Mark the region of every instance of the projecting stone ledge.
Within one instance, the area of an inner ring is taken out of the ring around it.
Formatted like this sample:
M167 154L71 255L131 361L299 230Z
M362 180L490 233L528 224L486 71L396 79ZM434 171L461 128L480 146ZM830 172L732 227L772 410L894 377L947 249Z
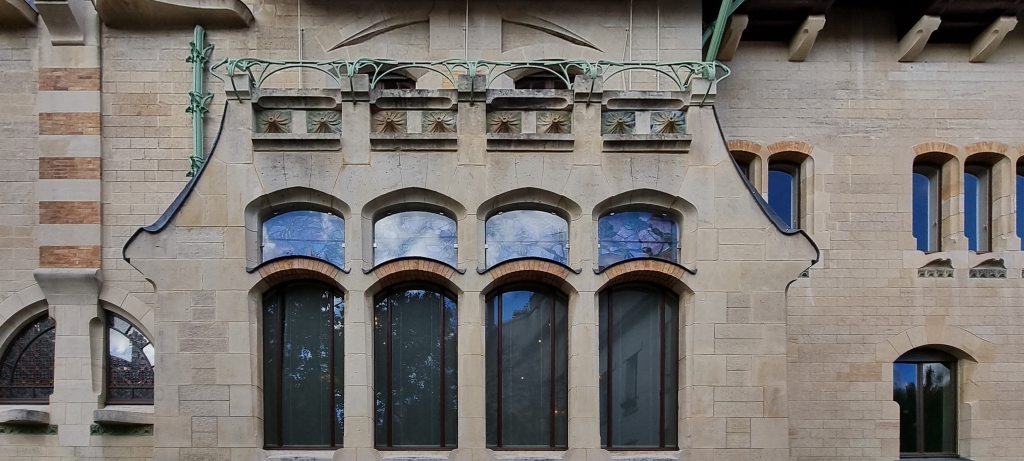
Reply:
M208 28L243 28L251 26L254 22L254 17L248 7L240 0L94 0L96 9L103 23L114 28L191 28L198 24Z
M0 424L7 424L22 425L26 424L33 425L44 425L49 424L49 413L45 411L36 410L24 408L9 408L0 410Z
M118 425L154 425L154 415L152 406L123 406L121 407L110 407L102 409L97 409L93 411L94 420L97 424Z
M37 21L37 12L24 0L0 0L0 26L9 27L31 27L35 25Z

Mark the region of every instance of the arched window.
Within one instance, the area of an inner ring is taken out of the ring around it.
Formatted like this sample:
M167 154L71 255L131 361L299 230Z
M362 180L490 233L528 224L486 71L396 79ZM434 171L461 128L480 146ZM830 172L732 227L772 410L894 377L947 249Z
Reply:
M344 306L342 294L331 287L315 282L301 281L278 286L265 294L263 300L263 371L265 447L272 448L340 447L343 441L344 327Z
M599 219L598 228L598 267L602 269L620 261L641 258L655 258L674 262L678 262L678 235L676 222L666 214L641 211L628 211L607 214Z
M339 267L344 267L345 223L344 219L333 214L318 211L302 210L283 213L267 219L263 224L263 235L262 239L263 261L268 261L278 257L299 255L317 258L331 263Z
M377 220L374 226L374 266L390 260L403 257L420 257L437 260L455 267L457 259L457 241L456 224L453 219L441 213L424 211L407 211L391 214Z
M567 446L568 415L567 340L568 327L567 298L561 293L545 286L526 286L505 287L490 296L487 302L486 333L486 359L487 445L491 447L538 447L563 448Z
M800 184L799 165L787 162L770 162L768 178L768 203L775 212L790 229L797 229L801 226L799 220L800 210Z
M941 185L939 168L926 164L915 164L913 171L913 192L912 196L913 234L917 242L917 250L925 252L934 252L939 250L940 206L940 191Z
M395 72L391 72L382 76L378 80L374 86L374 89L397 90L407 90L416 89L416 80L401 74Z
M376 296L374 312L374 367L376 428L375 433L376 445L380 447L425 447L455 448L457 441L457 306L454 295L439 287L426 284L409 284L388 288Z
M552 260L567 265L568 235L568 222L555 214L537 210L514 210L499 213L488 218L485 225L486 263L488 267L510 259L529 257L534 257Z
M518 79L514 83L514 88L519 89L539 90L546 89L568 89L567 83L553 73L546 71L539 71Z
M107 392L106 403L111 404L153 404L155 350L149 339L139 329L123 318L107 310Z
M893 398L900 406L900 448L901 456L913 457L955 455L957 451L957 358L945 352L929 348L918 348L909 351L895 361L893 368Z
M678 299L675 294L663 288L651 285L625 285L611 288L600 295L599 305L600 367L600 425L603 448L674 448L678 446L678 376L679 336Z
M45 315L28 324L16 335L7 348L0 363L0 403L46 403L53 392L54 380L55 336L55 320Z
M965 233L968 240L969 251L986 252L991 250L991 213L990 209L991 201L992 171L990 166L977 163L968 163L964 170L964 189Z

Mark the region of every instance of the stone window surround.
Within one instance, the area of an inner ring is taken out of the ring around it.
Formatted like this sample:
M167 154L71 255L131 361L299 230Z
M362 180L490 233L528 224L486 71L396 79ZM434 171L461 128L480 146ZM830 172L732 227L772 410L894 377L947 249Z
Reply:
M797 217L798 227L812 236L816 231L814 217L816 180L812 145L802 141L780 141L764 146L748 140L729 140L728 148L741 168L745 165L749 166L748 174L750 182L761 194L764 199L768 199L768 173L771 165L776 162L798 165L798 208Z

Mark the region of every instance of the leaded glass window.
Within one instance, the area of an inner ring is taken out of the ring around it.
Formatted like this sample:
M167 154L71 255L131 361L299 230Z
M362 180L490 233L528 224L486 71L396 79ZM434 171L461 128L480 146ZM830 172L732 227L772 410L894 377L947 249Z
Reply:
M918 348L907 352L893 364L893 398L900 408L900 451L902 457L947 456L955 455L957 451L957 390L956 357L942 351L925 348Z
M568 414L567 341L568 325L567 298L562 294L546 286L509 286L490 296L487 303L486 333L486 431L487 445L492 447L547 448L567 447Z
M53 392L54 379L55 321L47 316L43 316L24 327L9 345L0 362L0 403L46 403Z
M344 306L342 294L336 290L320 283L301 281L276 287L264 295L263 332L264 388L264 439L266 448L340 447L343 441L344 395Z
M263 225L263 260L267 261L278 257L299 255L317 258L331 263L339 267L344 267L345 222L343 218L329 213L304 210L284 213L267 219Z
M390 260L405 257L420 257L437 260L452 266L456 266L457 256L457 237L455 221L444 214L422 211L409 211L391 214L380 219L374 225L374 266Z
M655 258L674 262L678 261L677 223L665 214L639 211L628 211L609 214L600 218L598 225L598 242L599 250L598 263L599 269L603 269L617 262L640 258Z
M155 350L149 339L136 327L118 315L107 311L107 342L108 346L107 367L107 403L142 403L149 404L153 403L154 372L153 367Z
M486 252L486 263L488 267L510 259L532 257L552 260L567 265L568 233L568 222L553 213L535 210L516 210L499 213L487 219L485 226Z
M425 284L410 284L389 288L376 296L374 311L374 342L375 442L378 447L416 447L455 448L457 441L457 306L454 295L439 287Z

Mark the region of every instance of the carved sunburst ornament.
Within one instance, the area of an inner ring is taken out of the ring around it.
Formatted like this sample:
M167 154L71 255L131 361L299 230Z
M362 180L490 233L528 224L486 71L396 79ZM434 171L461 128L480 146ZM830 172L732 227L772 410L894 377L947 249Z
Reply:
M381 111L374 114L373 132L378 133L407 133L407 120L405 112L395 111Z
M456 116L454 112L448 111L438 111L436 112L428 112L423 115L422 124L422 131L425 133L452 133L456 132Z
M256 129L261 133L290 133L292 119L290 111L276 110L266 110L256 113Z
M685 132L685 114L681 111L665 111L661 112L651 112L651 132L657 134L673 134Z
M340 112L334 111L311 111L307 113L307 133L340 133L342 129L341 118Z
M521 120L522 116L520 112L503 111L489 112L487 116L488 133L516 134L521 133Z
M635 113L624 111L614 111L602 114L602 134L613 134L617 135L624 134L633 134L635 131Z
M547 134L564 134L571 133L571 129L572 113L564 111L555 111L551 112L541 112L537 114L537 132Z

